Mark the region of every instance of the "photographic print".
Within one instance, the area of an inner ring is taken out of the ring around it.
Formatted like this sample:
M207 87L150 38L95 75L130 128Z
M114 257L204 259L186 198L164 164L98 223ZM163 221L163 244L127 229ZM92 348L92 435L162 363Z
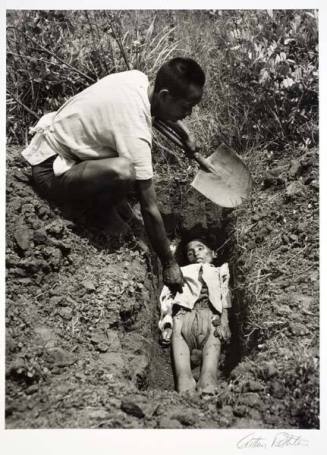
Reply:
M289 430L320 428L319 389L319 246L318 11L313 9L240 10L6 10L6 111L7 119L6 190L5 427L13 429L285 429L275 447L288 446ZM250 437L240 448L256 447Z

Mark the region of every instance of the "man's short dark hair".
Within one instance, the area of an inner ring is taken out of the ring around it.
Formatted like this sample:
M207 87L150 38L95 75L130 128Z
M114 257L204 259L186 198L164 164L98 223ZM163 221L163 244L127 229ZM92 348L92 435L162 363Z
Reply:
M191 84L193 84L203 88L205 81L205 75L199 64L191 58L187 58L177 57L163 64L157 74L154 87L156 93L163 89L168 89L172 96L179 97L187 97L188 93L188 89Z

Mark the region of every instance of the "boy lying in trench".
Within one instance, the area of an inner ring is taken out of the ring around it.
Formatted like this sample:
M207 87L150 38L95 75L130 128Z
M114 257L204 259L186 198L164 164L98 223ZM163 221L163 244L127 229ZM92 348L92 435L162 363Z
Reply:
M185 253L189 264L181 268L184 279L183 292L177 292L174 297L168 287L164 286L160 296L161 317L159 323L163 343L168 344L172 341L173 360L176 374L177 388L179 392L193 391L196 389L201 392L210 393L214 392L217 387L217 374L222 342L230 339L230 333L227 308L231 307L230 291L228 286L229 278L228 264L224 263L221 267L215 267L212 263L217 254L207 245L207 240L197 237L186 244ZM191 367L191 355L194 350L202 350L202 363L200 376L197 384L192 374Z

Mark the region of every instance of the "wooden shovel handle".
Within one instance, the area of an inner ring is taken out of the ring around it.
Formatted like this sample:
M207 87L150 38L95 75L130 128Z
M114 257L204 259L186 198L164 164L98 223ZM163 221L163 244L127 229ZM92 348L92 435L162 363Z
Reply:
M153 124L160 133L170 140L176 145L181 148L185 150L185 145L182 140L178 133L171 128L166 125L163 121L159 120L156 119Z
M196 152L193 154L193 158L196 160L203 170L204 170L211 173L216 174L216 171L214 167L209 163L205 157L198 152Z
M173 143L181 148L186 152L189 157L195 159L202 168L204 170L215 174L216 173L214 168L211 164L207 162L206 158L197 151L194 152L188 148L179 132L179 127L180 126L176 125L177 130L175 130L171 121L168 126L165 122L157 119L154 122L154 126L167 138L171 140Z

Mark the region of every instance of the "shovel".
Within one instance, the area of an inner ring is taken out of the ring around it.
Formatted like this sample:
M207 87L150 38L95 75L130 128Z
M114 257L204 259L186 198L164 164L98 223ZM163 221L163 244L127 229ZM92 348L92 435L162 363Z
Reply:
M203 156L197 151L191 151L184 140L187 136L187 131L182 123L164 122L155 118L154 125L158 131L198 162L200 168L191 184L194 188L213 202L223 207L235 207L241 204L250 194L252 187L252 180L248 169L239 156L222 143L215 152L207 158Z

